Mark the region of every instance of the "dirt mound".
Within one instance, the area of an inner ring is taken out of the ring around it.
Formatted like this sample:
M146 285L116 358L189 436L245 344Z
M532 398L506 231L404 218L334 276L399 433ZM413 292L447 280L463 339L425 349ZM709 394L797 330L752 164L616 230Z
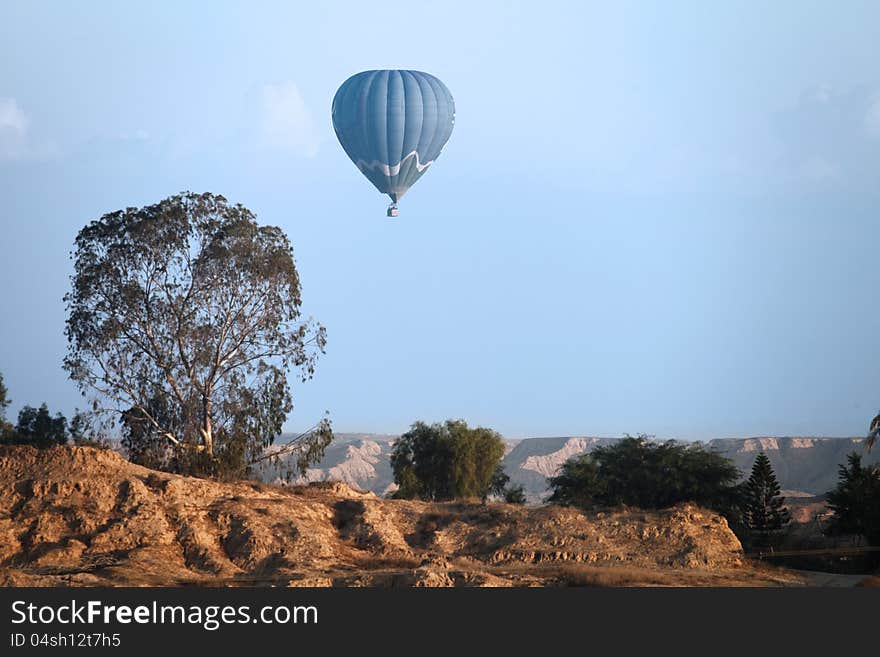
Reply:
M456 503L439 504L381 499L336 482L284 488L253 482L223 483L162 473L131 464L112 451L63 446L49 450L0 446L0 585L52 585L283 584L297 586L453 586L546 585L580 583L779 583L786 580L785 573L758 572L743 562L741 546L722 517L690 505L652 513L619 510L586 515L576 510L558 507L524 508L502 504ZM623 566L629 575L608 578L603 572Z

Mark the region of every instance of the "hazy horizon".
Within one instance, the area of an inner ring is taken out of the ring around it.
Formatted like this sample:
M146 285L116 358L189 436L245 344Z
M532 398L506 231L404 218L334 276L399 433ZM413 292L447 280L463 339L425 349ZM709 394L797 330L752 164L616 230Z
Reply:
M880 3L854 2L842 7L815 2L551 3L451 3L442 10L403 2L380 13L353 1L321 6L215 4L210 11L163 1L144 6L110 3L4 3L0 13L0 366L11 400L10 419L27 403L67 414L87 405L61 369L70 250L77 230L108 211L149 204L184 190L215 192L254 210L260 222L283 227L293 243L303 290L303 310L327 327L327 354L319 360L313 382L292 381L294 408L284 428L309 427L328 410L335 428L401 433L413 422L461 418L511 436L647 433L664 437L861 436L880 406L880 258L880 73L876 33ZM456 100L456 127L441 157L400 203L400 218L385 219L387 201L359 173L339 147L330 124L330 100L347 76L371 68L419 68L443 80Z
M846 436L842 435L778 435L757 434L753 435L731 436L719 436L708 438L677 438L673 436L665 436L649 435L649 439L662 440L679 440L691 442L703 442L731 440L778 439L817 439L838 440L865 439L864 434ZM611 435L601 435L580 432L576 433L555 435L501 435L505 441L546 440L579 438L618 439L624 438L625 434ZM366 432L342 430L334 430L334 437L367 436L396 437L405 432L394 433L388 432ZM280 438L298 435L302 431L285 431Z

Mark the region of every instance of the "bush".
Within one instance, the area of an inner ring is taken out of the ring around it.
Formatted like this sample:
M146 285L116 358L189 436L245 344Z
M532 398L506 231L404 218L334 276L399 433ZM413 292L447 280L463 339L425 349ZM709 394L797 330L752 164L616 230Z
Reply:
M599 465L592 454L583 454L569 459L564 463L558 475L549 479L549 484L552 491L549 501L553 503L588 508L597 504L601 504L604 497L604 484L600 478Z
M497 487L500 461L504 453L504 446L501 436L493 430L481 427L471 428L462 420L448 420L444 423L428 425L419 420L395 442L391 457L391 464L398 487L395 497L408 499L441 500L474 497L485 499Z
M522 485L515 485L504 489L503 496L502 496L505 502L509 504L513 504L522 505L526 503L526 498L524 488Z
M665 508L683 502L692 502L710 508L727 515L732 523L737 518L740 489L736 484L740 473L730 460L698 444L688 445L674 442L654 443L641 434L637 437L628 436L615 444L596 448L590 453L570 459L564 464L559 474L549 480L552 494L548 501L582 507L625 505L648 509Z
M504 471L500 463L496 468L488 493L488 494L509 504L514 504L521 505L526 503L526 498L524 488L522 485L509 486L510 478ZM483 502L487 501L484 495Z

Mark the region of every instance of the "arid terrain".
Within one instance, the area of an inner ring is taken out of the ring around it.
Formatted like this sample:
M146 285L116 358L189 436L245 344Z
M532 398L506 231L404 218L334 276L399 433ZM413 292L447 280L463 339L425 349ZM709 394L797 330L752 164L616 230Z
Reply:
M569 507L528 507L476 502L444 503L386 500L339 483L321 483L285 488L257 482L224 483L161 473L128 463L114 451L82 447L59 447L48 450L0 446L0 586L177 585L404 586L538 586L599 585L803 586L817 581L802 574L744 560L741 545L722 517L688 504L655 513L621 509L585 514Z

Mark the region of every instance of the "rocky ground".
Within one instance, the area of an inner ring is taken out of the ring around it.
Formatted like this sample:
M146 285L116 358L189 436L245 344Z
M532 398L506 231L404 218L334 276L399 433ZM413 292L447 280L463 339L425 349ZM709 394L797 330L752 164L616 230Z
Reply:
M131 464L112 451L64 446L48 450L0 446L0 586L129 585L456 586L665 585L805 585L811 582L801 574L745 561L738 541L722 517L689 504L655 513L621 509L587 514L554 506L526 508L502 504L440 503L388 500L333 482L286 488L255 482L224 483L157 472Z

